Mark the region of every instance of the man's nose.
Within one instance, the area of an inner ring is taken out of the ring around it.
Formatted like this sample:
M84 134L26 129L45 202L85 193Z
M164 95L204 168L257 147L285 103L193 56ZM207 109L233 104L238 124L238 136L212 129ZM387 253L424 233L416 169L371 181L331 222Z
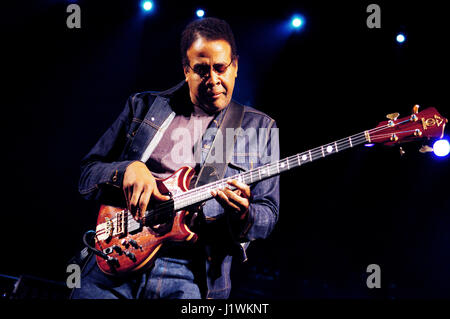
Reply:
M219 76L211 66L209 73L208 74L207 82L206 80L207 85L215 86L216 85L220 84L220 78Z

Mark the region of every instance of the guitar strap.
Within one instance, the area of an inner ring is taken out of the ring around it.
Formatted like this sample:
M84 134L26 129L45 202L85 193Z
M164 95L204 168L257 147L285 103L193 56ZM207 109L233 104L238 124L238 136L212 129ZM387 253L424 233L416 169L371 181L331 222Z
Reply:
M219 127L213 142L201 168L195 185L197 187L222 179L224 177L227 165L231 161L234 151L234 147L236 139L236 134L232 134L232 136L227 136L226 131L227 128L234 130L241 127L244 114L244 106L233 101L231 101L229 106L225 112L223 120Z
M233 156L236 139L236 134L234 134L227 136L226 131L227 128L231 128L235 130L241 127L244 114L244 106L231 100L230 104L225 112L222 122L219 127L211 147L200 170L196 181L193 187L198 187L221 179L224 177L226 169ZM247 261L245 250L249 243L241 243L242 260ZM212 253L210 246L206 245L205 247L207 255L211 257ZM217 152L221 152L219 156Z

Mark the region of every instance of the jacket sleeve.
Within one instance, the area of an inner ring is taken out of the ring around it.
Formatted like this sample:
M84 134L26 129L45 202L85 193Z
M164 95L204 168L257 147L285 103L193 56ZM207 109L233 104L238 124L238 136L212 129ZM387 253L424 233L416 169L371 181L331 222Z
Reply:
M279 190L279 175L260 181L251 187L251 191L252 199L249 207L248 218L238 226L238 240L241 242L247 242L268 237L272 231L278 219L279 213L279 203L280 199ZM266 144L266 148L260 157L259 166L278 161L280 156L278 129L275 122L272 122L272 126L268 128L270 133Z
M127 101L124 109L120 115L85 157L81 160L81 174L79 182L79 192L85 199L100 199L107 191L121 190L122 186L123 176L127 167L134 161L120 161L119 159L122 153L126 143L129 124L133 117L133 97L130 97Z

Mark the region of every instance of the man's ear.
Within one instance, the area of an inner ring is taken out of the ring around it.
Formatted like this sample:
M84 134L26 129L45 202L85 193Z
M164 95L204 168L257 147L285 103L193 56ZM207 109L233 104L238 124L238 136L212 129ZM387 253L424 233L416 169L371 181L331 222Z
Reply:
M188 66L183 66L183 71L185 78L185 82L189 81L188 80L189 72L190 71Z

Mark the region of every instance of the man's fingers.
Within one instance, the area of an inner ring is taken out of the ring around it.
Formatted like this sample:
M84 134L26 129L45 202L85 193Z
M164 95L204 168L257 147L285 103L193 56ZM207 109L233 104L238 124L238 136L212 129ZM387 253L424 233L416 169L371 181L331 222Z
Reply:
M155 185L153 189L153 197L158 200L161 201L166 201L170 199L170 196L164 195L162 195L156 185Z
M229 206L239 211L241 210L240 207L239 207L229 200L229 199L225 193L221 190L217 190L217 195L220 199L221 200Z
M228 184L234 186L239 190L241 194L240 195L247 198L250 198L251 194L250 188L248 185L238 181L234 179L226 181Z
M143 217L146 211L151 195L152 194L150 188L148 187L144 187L144 191L141 195L140 197L139 204L140 213L141 217Z
M138 208L138 203L141 196L141 194L143 190L143 185L141 184L134 184L133 187L132 191L132 195L129 203L131 212L134 214L136 211L137 206Z
M131 206L130 204L131 198L131 194L132 194L129 187L125 186L124 187L123 189L126 202L127 209L130 210L131 210Z
M237 203L240 207L239 211L240 211L242 207L247 207L248 205L248 199L240 196L233 191L230 190L225 188L223 191L223 192L231 202L233 202Z

